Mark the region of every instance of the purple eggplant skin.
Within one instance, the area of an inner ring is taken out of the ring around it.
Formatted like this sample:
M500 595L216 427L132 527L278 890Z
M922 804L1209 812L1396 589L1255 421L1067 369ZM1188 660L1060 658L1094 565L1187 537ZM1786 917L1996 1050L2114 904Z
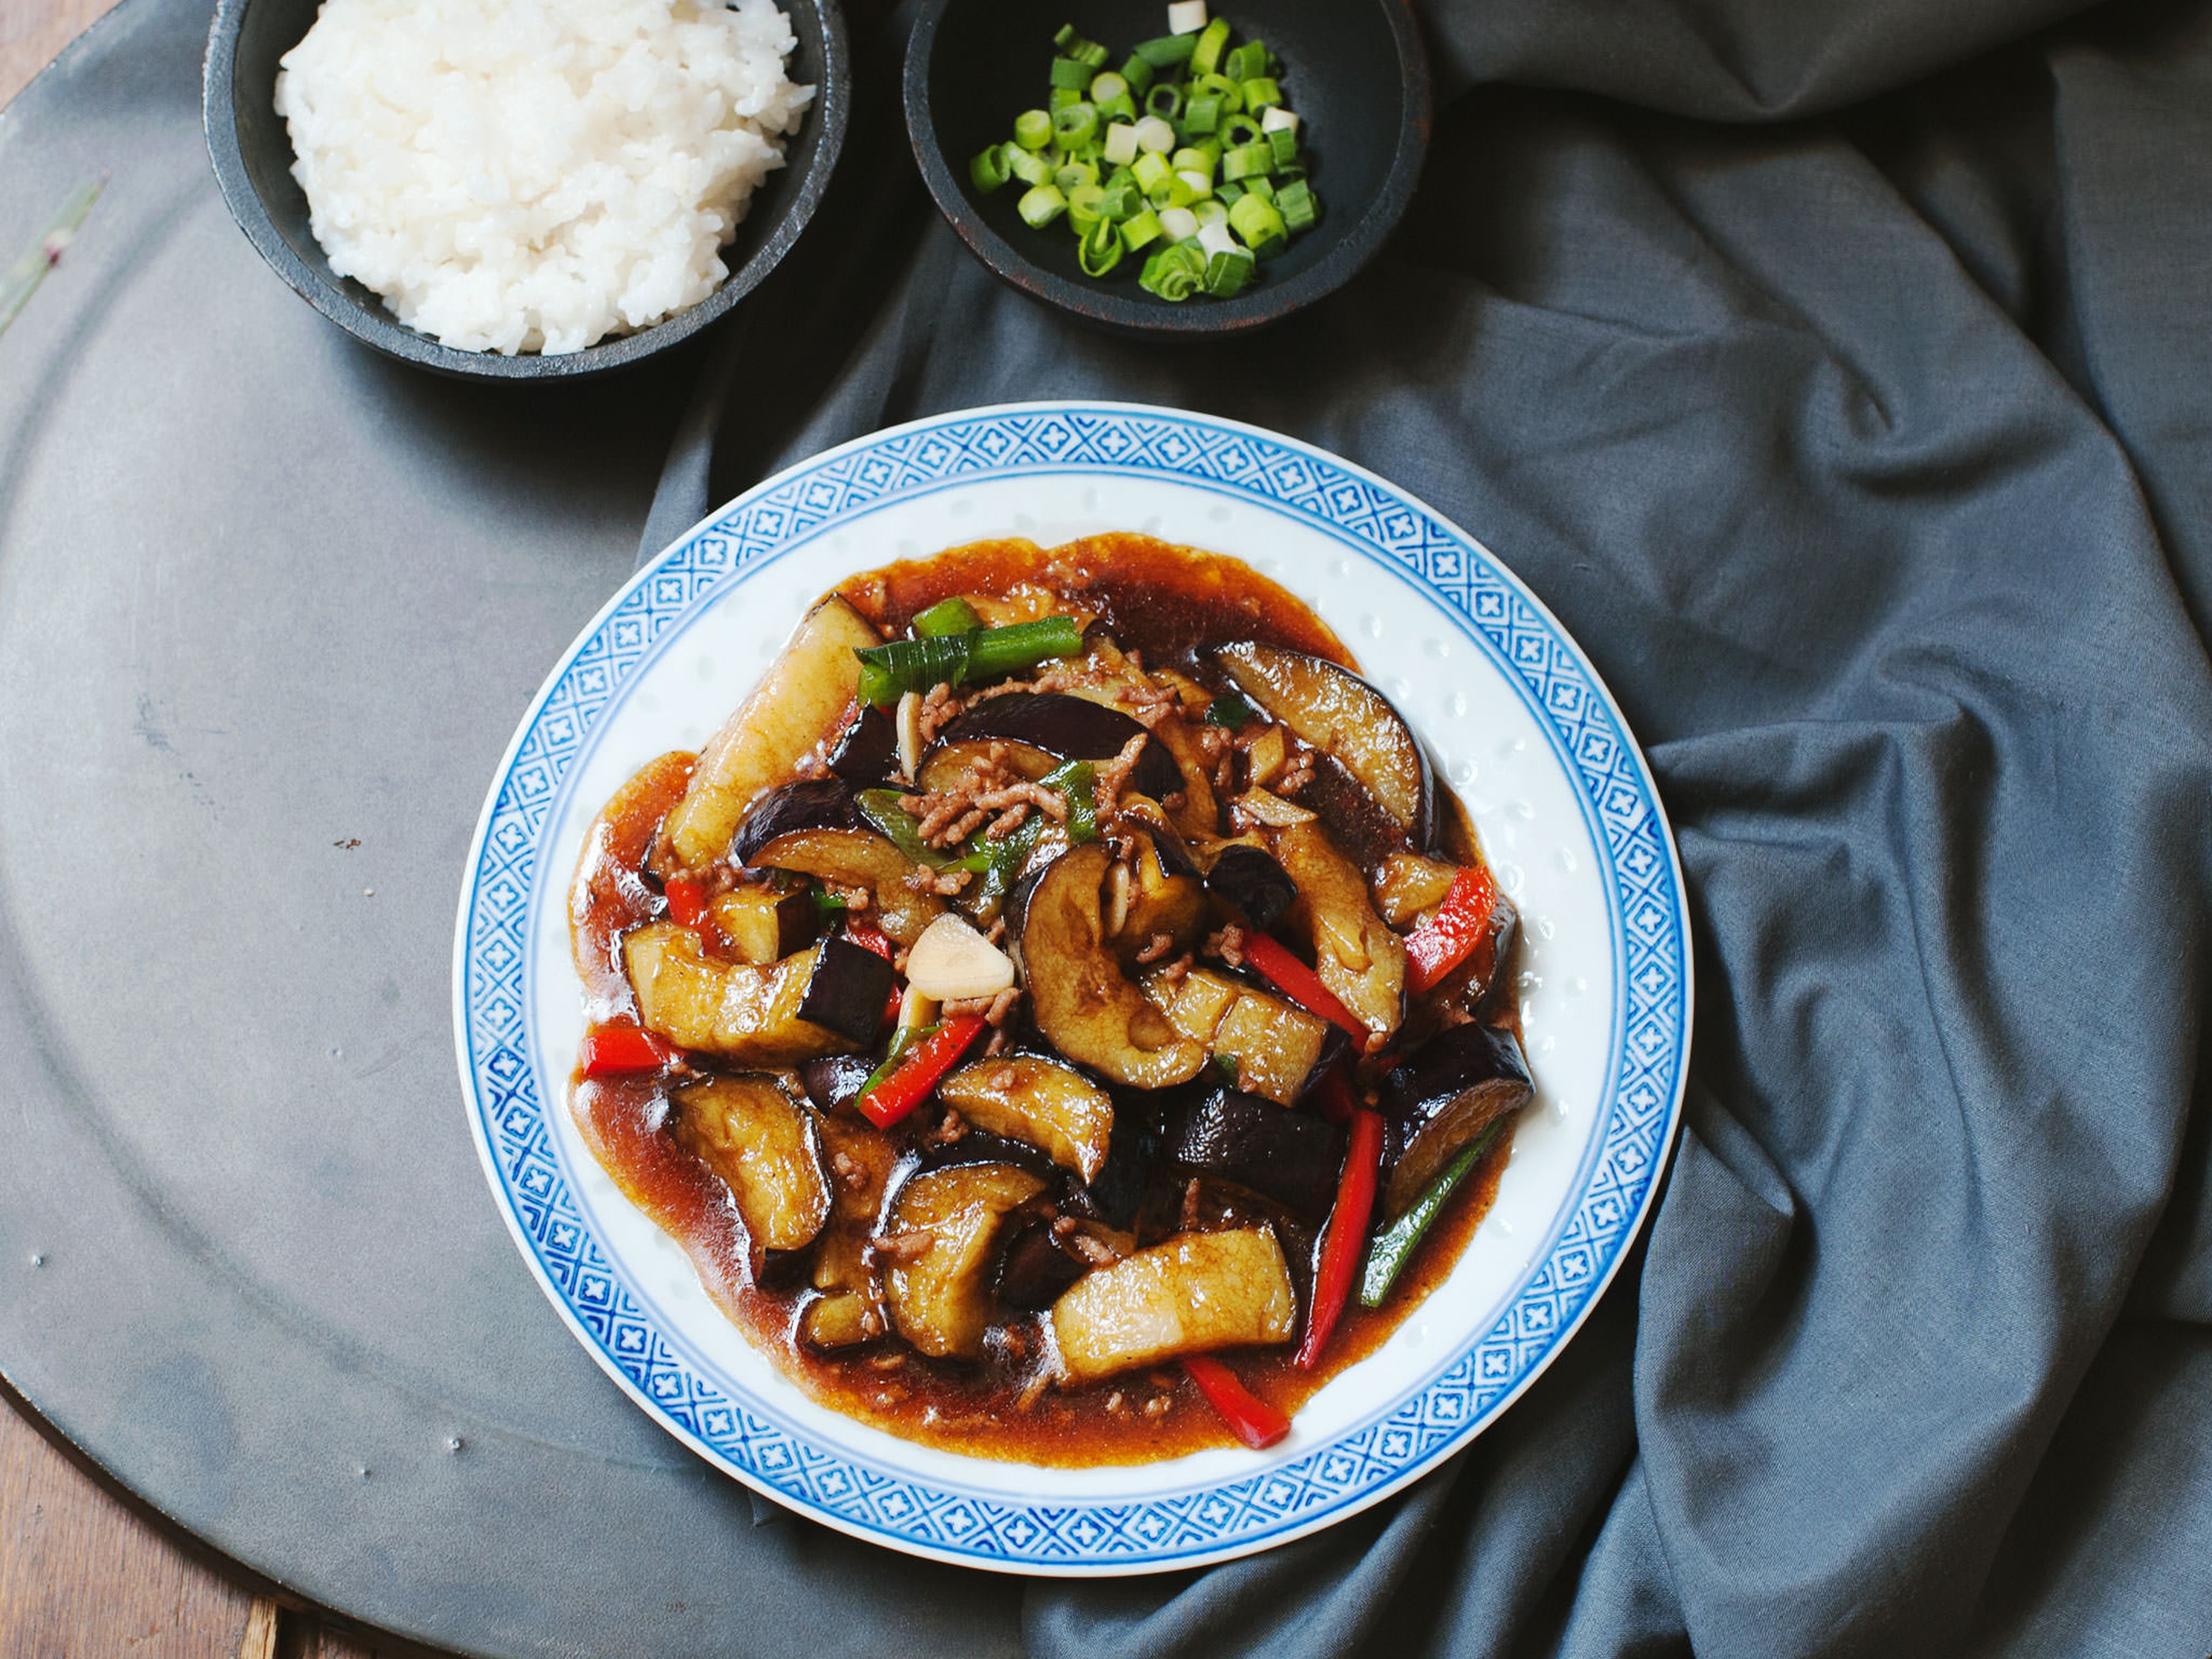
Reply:
M847 1054L817 1058L805 1062L799 1067L802 1087L818 1110L828 1113L858 1098L874 1067L874 1060L867 1054Z
M1376 1102L1384 1116L1384 1217L1402 1214L1445 1164L1492 1122L1525 1107L1533 1097L1533 1082L1520 1042L1510 1030L1479 1023L1450 1027L1428 1041L1387 1074Z
M735 834L728 856L736 865L747 866L771 842L783 836L809 830L874 830L859 808L857 788L840 777L796 781L767 792L754 804Z
M921 1152L915 1174L956 1165L984 1163L1006 1164L1037 1176L1055 1190L1063 1185L1066 1173L1045 1153L1020 1141L972 1128L949 1143L927 1145Z
M828 768L835 776L859 788L882 785L892 779L898 762L896 725L885 711L863 705L857 718L843 730L827 758Z
M1064 693L1012 692L975 703L937 734L944 743L997 739L1024 743L1065 760L1106 760L1116 756L1132 738L1146 734L1141 724L1121 711ZM1182 772L1164 745L1156 741L1146 744L1127 787L1137 793L1158 800L1182 787Z
M1127 1230L1134 1225L1152 1182L1157 1163L1160 1128L1160 1102L1152 1092L1114 1086L1109 1090L1114 1103L1114 1119L1106 1163L1096 1178L1076 1196L1077 1206L1114 1229Z
M893 967L887 959L842 937L825 938L799 1010L799 1018L860 1044L872 1044L879 1032L895 981Z
M1319 815L1344 853L1370 878L1390 853L1407 850L1434 855L1433 834L1418 844L1397 824L1355 777L1333 757L1316 751L1313 779L1299 794L1299 802ZM1433 825L1435 814L1426 821Z
M1088 1270L1086 1265L1063 1249L1053 1235L1048 1223L1041 1217L1013 1234L1002 1252L994 1288L999 1301L1010 1307L1032 1312L1045 1310Z
M1230 903L1255 928L1265 931L1291 908L1297 898L1297 888L1280 865L1267 853L1256 847L1234 843L1223 849L1204 879L1207 891Z
M1344 1132L1316 1116L1287 1109L1270 1101L1224 1086L1173 1103L1165 1113L1159 1153L1188 1168L1236 1182L1279 1203L1295 1214L1312 1220L1326 1215L1334 1201L1344 1158Z

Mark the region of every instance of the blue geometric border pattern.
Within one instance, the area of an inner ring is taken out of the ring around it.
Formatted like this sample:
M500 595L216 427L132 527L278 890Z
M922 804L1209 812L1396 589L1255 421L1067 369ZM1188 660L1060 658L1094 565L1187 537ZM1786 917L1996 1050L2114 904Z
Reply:
M961 412L890 430L815 459L760 486L672 548L608 610L540 696L489 801L463 901L456 954L457 1042L481 1152L554 1298L635 1395L701 1451L805 1513L884 1544L981 1566L1066 1573L1147 1570L1243 1553L1365 1506L1449 1454L1511 1401L1579 1323L1634 1237L1671 1144L1686 1066L1691 991L1686 912L1672 842L1639 754L1591 668L1540 605L1465 533L1372 475L1291 440L1208 417L1128 405L1053 404ZM1310 520L1416 579L1467 618L1507 666L1570 764L1611 884L1626 1001L1597 1149L1550 1249L1492 1328L1440 1377L1385 1415L1280 1468L1164 1499L1029 1504L939 1490L810 1443L749 1408L689 1364L631 1298L580 1212L556 1160L545 1107L560 1085L534 1074L525 1032L525 917L552 805L567 768L665 629L756 562L842 518L972 476L1085 469L1149 472L1244 495Z

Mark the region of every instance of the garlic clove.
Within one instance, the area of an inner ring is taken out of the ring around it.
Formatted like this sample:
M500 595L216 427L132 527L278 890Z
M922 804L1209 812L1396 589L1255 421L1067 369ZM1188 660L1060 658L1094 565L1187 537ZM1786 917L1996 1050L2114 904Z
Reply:
M933 921L909 949L906 969L910 988L940 1001L994 995L1014 984L1014 969L1011 959L963 920L949 913Z

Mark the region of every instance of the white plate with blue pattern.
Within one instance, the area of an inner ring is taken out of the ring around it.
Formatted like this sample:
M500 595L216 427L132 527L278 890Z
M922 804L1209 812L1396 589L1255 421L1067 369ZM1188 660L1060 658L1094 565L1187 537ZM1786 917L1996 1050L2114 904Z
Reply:
M786 1506L884 1547L978 1568L1066 1576L1146 1572L1222 1561L1300 1537L1380 1501L1466 1444L1512 1402L1571 1336L1618 1267L1652 1200L1679 1120L1692 1002L1683 884L1668 829L1642 756L1589 663L1541 604L1479 542L1390 484L1320 450L1258 428L1163 408L1061 402L959 411L884 431L822 454L758 486L680 538L610 602L555 669L499 767L470 859L455 942L455 1036L471 1121L489 1182L524 1255L580 1341L642 1409L708 1461ZM966 1457L902 1440L814 1404L714 1308L678 1248L624 1200L580 1142L562 1098L584 1021L569 954L565 895L587 823L625 777L657 753L698 747L750 688L812 599L850 573L988 537L1024 535L1044 545L1103 530L1133 530L1244 558L1313 605L1409 718L1472 813L1488 858L1525 921L1519 996L1538 1101L1522 1121L1494 1206L1449 1276L1375 1354L1343 1372L1298 1413L1291 1436L1266 1453L1225 1448L1133 1468L1059 1469Z

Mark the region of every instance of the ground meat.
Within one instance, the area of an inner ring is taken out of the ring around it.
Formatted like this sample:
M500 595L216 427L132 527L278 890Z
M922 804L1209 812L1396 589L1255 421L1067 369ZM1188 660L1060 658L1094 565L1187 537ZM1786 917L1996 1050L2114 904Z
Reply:
M925 744L933 741L939 732L963 712L963 704L953 694L950 684L940 684L931 688L918 709L919 732Z
M1100 812L1112 812L1117 809L1119 796L1133 770L1148 738L1141 733L1131 738L1115 757L1100 764L1095 775L1094 796Z
M993 1027L1002 1026L1023 994L1019 986L1010 986L992 996L949 1000L942 1005L941 1012L945 1018L951 1018L981 1014Z
M1208 935L1202 946L1204 954L1218 958L1231 969L1239 969L1243 965L1243 945L1244 935L1243 930L1235 924L1229 924L1216 933Z
M968 1125L957 1109L947 1108L943 1117L925 1138L927 1144L936 1146L948 1146L955 1144L968 1133Z
M1136 954L1135 960L1141 964L1149 964L1158 961L1172 949L1174 941L1171 935L1163 933L1154 933L1146 946Z
M1274 786L1274 793L1285 796L1294 796L1312 782L1316 763L1316 751L1301 746L1295 750Z
M937 1239L936 1232L927 1230L914 1230L894 1234L874 1237L869 1242L869 1249L878 1261L895 1265L908 1264L919 1260L933 1248Z
M1194 955L1187 951L1159 969L1158 977L1164 984L1170 985L1177 983L1188 974L1194 963Z
M837 1182L849 1191L859 1191L868 1183L868 1173L844 1151L839 1150L833 1153L830 1161L831 1170Z
M926 866L918 866L905 878L906 884L915 891L939 896L951 896L962 891L972 878L973 872L963 869L948 868L942 870L933 870Z

